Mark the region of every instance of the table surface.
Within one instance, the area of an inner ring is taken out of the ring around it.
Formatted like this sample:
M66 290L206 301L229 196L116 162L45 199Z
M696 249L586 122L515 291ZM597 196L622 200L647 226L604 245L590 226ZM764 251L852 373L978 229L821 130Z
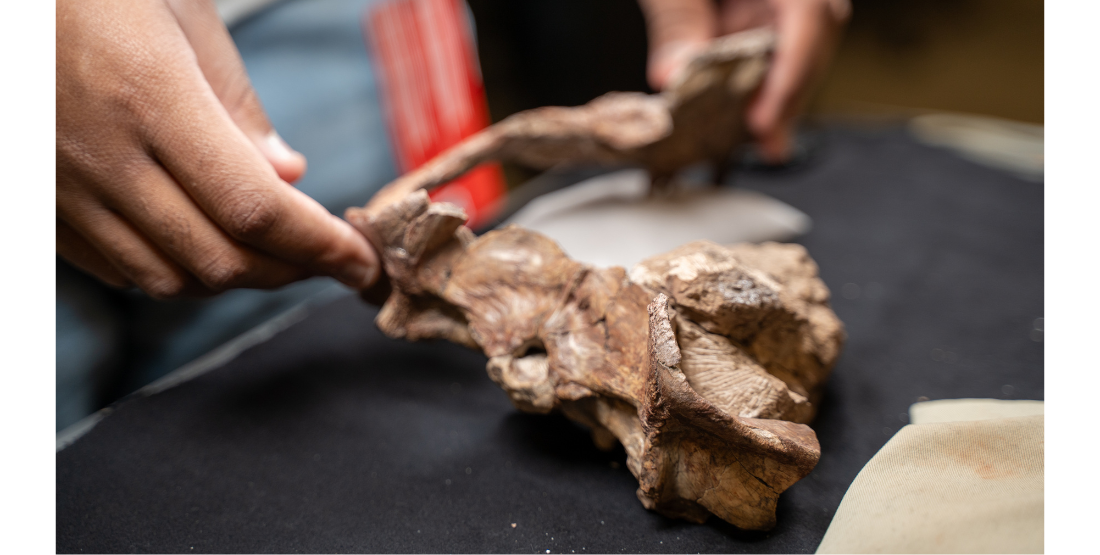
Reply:
M154 395L134 395L118 403L97 426L57 454L57 551L62 552L648 552L813 552L858 470L904 423L908 406L922 398L1044 398L1043 344L1032 323L1043 314L1043 187L916 143L900 128L830 128L822 130L823 146L812 161L796 171L736 173L733 184L774 196L809 214L815 227L799 240L815 258L849 336L813 425L823 450L816 470L780 496L777 527L767 533L742 531L713 517L702 526L668 519L642 508L622 449L604 453L593 446L586 431L561 417L520 414L485 374L483 355L446 343L415 344L385 339L372 324L376 310L347 295L313 310L308 317L211 372Z

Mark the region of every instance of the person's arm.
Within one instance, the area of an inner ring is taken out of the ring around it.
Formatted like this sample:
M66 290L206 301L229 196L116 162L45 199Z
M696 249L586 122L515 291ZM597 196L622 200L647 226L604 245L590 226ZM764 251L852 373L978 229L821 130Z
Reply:
M650 46L648 76L651 86L660 91L694 55L705 49L710 40L718 36L764 25L773 25L777 30L778 40L772 66L758 95L748 109L747 121L764 157L773 162L783 161L789 157L791 135L795 120L802 110L813 86L823 75L844 25L850 16L849 0L686 0L638 0L646 17Z
M378 257L363 235L289 184L305 173L305 157L291 150L274 132L253 89L231 38L209 0L59 0L57 5L56 204L58 254L107 283L119 287L136 285L155 298L207 295L235 287L272 288L314 275L329 275L356 289L364 288L378 280Z

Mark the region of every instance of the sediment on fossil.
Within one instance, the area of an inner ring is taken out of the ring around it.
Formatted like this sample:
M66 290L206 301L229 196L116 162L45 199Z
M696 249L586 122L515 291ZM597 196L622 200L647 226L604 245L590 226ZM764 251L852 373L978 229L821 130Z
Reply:
M774 525L777 496L814 468L820 453L815 434L803 423L811 420L823 381L834 364L844 337L842 326L828 306L828 291L817 277L817 269L801 247L776 243L727 247L705 242L692 243L645 261L628 272L622 268L596 268L571 260L550 238L514 225L475 237L464 227L460 209L430 201L425 191L417 191L387 205L348 210L346 218L378 245L393 291L376 319L385 334L410 340L444 338L483 351L489 358L486 371L520 410L539 413L558 411L590 428L594 442L605 449L621 442L627 454L627 466L639 481L638 497L645 507L667 515L700 522L712 514L745 529L767 529Z

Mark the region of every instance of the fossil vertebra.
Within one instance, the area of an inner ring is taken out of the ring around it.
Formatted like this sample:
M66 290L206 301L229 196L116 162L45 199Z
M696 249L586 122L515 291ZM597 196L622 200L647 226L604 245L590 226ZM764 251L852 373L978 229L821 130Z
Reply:
M805 423L812 419L822 384L837 358L844 336L842 325L828 306L828 293L803 247L773 243L727 247L707 242L692 243L640 263L628 274L622 267L596 268L569 259L551 239L514 225L476 237L464 226L465 215L455 206L432 202L422 190L375 212L351 208L345 217L378 245L393 290L375 320L386 335L413 340L444 338L485 352L488 373L520 410L541 413L557 410L590 428L595 443L605 449L620 441L626 450L629 470L639 479L638 496L644 506L666 515L701 522L711 513L744 529L772 528L778 495L814 468L820 453L815 434Z
M817 267L801 246L770 243L727 247L707 242L691 243L639 263L628 273L622 267L595 268L570 259L551 239L515 225L474 237L459 207L430 201L426 192L489 159L517 160L543 167L564 161L633 162L646 166L658 188L682 167L704 159L721 164L744 135L741 119L745 102L764 74L774 35L759 29L727 37L691 63L678 82L662 95L611 93L579 108L544 108L515 115L483 131L383 189L366 207L349 209L345 216L378 247L392 291L375 320L386 335L411 340L443 338L485 352L488 374L522 411L545 413L556 410L591 428L593 441L603 449L622 443L643 505L666 515L701 522L711 513L746 530L772 528L778 495L813 469L821 453L815 435L808 426L844 340L844 328L828 305L829 291L817 276Z

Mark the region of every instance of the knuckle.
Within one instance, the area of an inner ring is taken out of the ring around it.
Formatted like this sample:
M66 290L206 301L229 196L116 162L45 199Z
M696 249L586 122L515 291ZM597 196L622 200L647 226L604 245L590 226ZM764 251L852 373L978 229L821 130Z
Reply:
M150 261L144 257L140 256L140 251L132 246L124 246L120 249L115 251L111 258L117 264L121 274L152 298L160 300L181 297L187 289L187 277L170 266Z
M237 252L226 252L216 257L202 269L198 276L205 286L218 292L241 286L251 273L252 265L246 257Z
M225 202L227 219L224 223L225 230L239 240L249 242L266 236L280 220L280 214L272 196L261 191L237 190L228 196Z
M137 55L126 62L125 67L118 68L112 79L101 85L105 101L103 107L110 115L120 121L140 122L156 116L159 112L153 107L159 98L149 84L157 82L149 76L156 73L155 66L141 55Z
M159 276L148 276L139 281L139 287L151 297L158 300L163 300L179 298L183 295L186 289L186 282L181 276L175 275L161 275Z
M63 136L59 133L57 143L57 189L59 196L64 195L68 198L83 197L109 198L129 186L141 183L147 179L152 162L133 137L105 137L95 134L70 134Z
M150 159L146 153L138 148L131 148L124 152L115 153L109 161L114 183L143 184L150 182L154 178L153 174L157 163Z

